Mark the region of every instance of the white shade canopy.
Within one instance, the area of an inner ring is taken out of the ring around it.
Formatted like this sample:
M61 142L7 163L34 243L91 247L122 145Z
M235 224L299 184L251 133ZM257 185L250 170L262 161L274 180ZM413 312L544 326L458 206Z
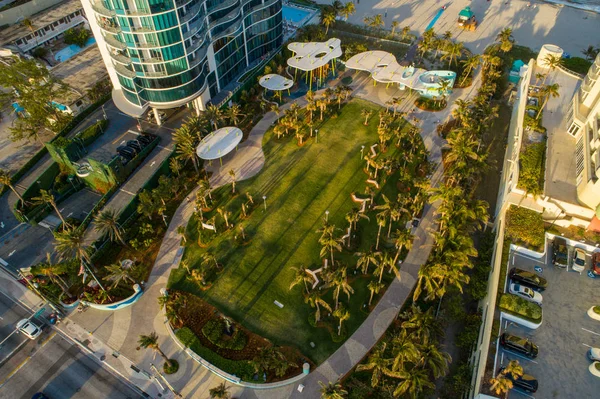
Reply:
M243 137L243 133L238 127L223 127L211 133L202 139L196 150L197 154L201 159L208 160L218 159L226 155L234 149L239 144Z
M342 53L340 39L332 38L325 42L310 42L306 43L298 42L293 42L288 45L288 49L292 51L295 54L287 60L287 64L291 67L305 71L310 71L326 65L331 60L341 57Z
M294 84L293 80L289 79L277 74L269 74L264 76L259 79L259 84L264 88L268 90L277 91L285 90L291 88Z

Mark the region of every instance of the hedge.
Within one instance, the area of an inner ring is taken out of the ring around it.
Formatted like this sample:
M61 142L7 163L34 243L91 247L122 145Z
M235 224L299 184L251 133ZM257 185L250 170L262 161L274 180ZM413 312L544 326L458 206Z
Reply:
M247 337L245 333L237 327L229 339L224 339L225 337L224 331L226 326L223 320L211 319L202 328L203 335L213 344L221 348L235 350L241 350L247 345Z
M541 323L542 319L542 308L538 305L512 294L503 294L500 299L499 306L500 310L502 311L524 319L534 323Z
M506 216L506 224L505 235L514 242L525 246L539 252L543 252L545 241L545 235L544 222L540 213L529 209L512 205L508 210Z
M70 132L73 129L88 116L107 101L110 99L111 94L108 93L71 120L50 142L54 142L54 141ZM18 182L47 152L47 148L44 146L24 165L11 177L11 182L14 184ZM5 185L0 191L0 196L4 194L9 188Z
M245 381L252 381L252 378L255 373L254 369L248 360L238 361L226 359L215 353L209 349L203 346L195 334L188 328L185 327L176 331L175 334L182 344L186 346L205 360L220 369L230 374L235 375Z
M520 165L518 186L520 187L528 193L537 196L543 194L545 177L545 165L546 143L546 139L540 142L528 144L525 149L521 152L519 161Z
M582 75L586 75L592 64L592 62L588 60L584 59L580 57L572 57L567 59L563 58L563 66L567 69L574 72L578 73Z

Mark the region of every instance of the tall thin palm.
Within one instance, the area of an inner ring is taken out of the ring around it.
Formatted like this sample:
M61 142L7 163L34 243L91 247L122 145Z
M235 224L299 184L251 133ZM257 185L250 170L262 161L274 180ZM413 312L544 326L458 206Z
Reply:
M53 194L47 190L41 189L39 195L39 196L32 198L32 204L49 204L54 210L60 219L63 225L63 228L69 228L70 225L66 222L57 206L55 198Z
M383 342L369 354L366 362L357 366L356 371L371 371L371 386L374 387L378 386L381 379L384 375L392 376L393 374L388 367L393 363L393 360L388 358L385 353L387 343Z
M357 269L360 268L363 274L367 274L370 265L372 264L376 266L380 264L379 263L381 258L381 252L368 250L369 251L355 253L355 255L359 257L356 267Z
M117 213L114 209L105 209L96 215L94 219L95 226L95 230L102 235L108 235L110 241L113 242L118 240L120 242L124 245L126 245L123 238L123 230L118 221L119 217Z
M121 282L125 282L129 281L133 283L135 280L131 276L128 270L124 269L120 264L113 264L105 267L108 273L104 280L112 282L111 290L118 286Z
M325 384L321 381L319 381L321 397L321 399L344 399L348 392L343 389L341 384L339 381L333 382L329 382Z
M394 237L394 244L397 250L397 251L394 257L393 263L396 264L403 248L407 248L409 250L412 248L414 237L409 230L396 230Z
M350 313L343 305L338 307L338 308L334 310L333 315L337 318L339 322L338 329L338 336L341 335L342 328L343 324L343 322L348 320L350 317Z
M168 367L173 367L171 362L160 348L158 344L158 336L154 331L149 335L140 335L138 341L139 346L146 349L149 348L154 350L159 353L159 354L165 361Z
M16 190L12 183L12 180L10 175L7 171L0 169L0 184L1 184L9 188L18 198L21 202L22 204L26 204L22 196Z
M309 283L312 283L314 280L312 276L308 271L308 270L301 266L297 267L291 267L294 272L294 277L291 283L290 282L289 290L292 290L295 286L303 283L307 294L310 294L309 289Z
M319 323L321 316L321 307L327 309L330 313L332 310L331 306L325 301L317 291L311 291L305 298L305 303L309 304L310 308L315 308L316 311L315 316L315 322Z
M541 88L540 93L544 99L536 117L536 119L539 119L547 103L550 98L557 98L560 96L559 89L560 87L558 83L553 83L555 84L546 85Z

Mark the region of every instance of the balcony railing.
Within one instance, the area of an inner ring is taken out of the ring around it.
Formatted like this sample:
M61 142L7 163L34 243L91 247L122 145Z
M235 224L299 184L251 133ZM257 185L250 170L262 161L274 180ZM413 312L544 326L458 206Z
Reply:
M168 75L166 71L161 71L159 72L144 72L144 76L147 77L153 78L158 77L164 77Z
M175 0L175 3L177 7L181 7L189 3L194 0Z
M230 7L235 4L239 2L239 0L226 0L225 2L219 3L212 8L207 10L207 14L209 15L213 13L224 9Z
M144 26L137 27L133 26L130 26L129 28L132 32L143 33L152 33L156 31L157 30L152 27Z
M209 24L209 28L213 28L224 23L230 22L232 20L238 17L238 16L241 12L241 9L237 8L217 20L213 21Z
M105 42L110 45L110 46L118 49L123 50L127 48L126 44L116 39L114 36L110 35L105 35L104 38Z
M96 1L92 1L91 4L93 10L100 15L107 17L115 17L116 15L115 11L107 9L102 3L101 1L97 0Z
M123 76L130 78L134 78L138 75L137 74L136 72L128 69L122 65L117 63L114 66L117 73Z
M187 9L180 21L182 23L186 23L198 14L203 6L203 5L204 4L200 3L192 7Z
M119 63L123 64L128 65L132 63L132 61L129 57L125 55L120 53L116 53L112 51L109 51L111 58Z
M99 21L98 20L98 24L101 29L105 31L113 34L117 34L121 32L121 28L118 25L114 24L110 24Z
M191 69L195 67L202 62L206 60L207 48L206 46L205 48L199 51L193 61L188 61L189 63L189 68Z
M151 57L153 58L148 57L146 58L142 58L140 59L140 63L147 64L154 64L167 62L164 59L156 57Z
M206 44L206 37L203 37L205 38L194 40L193 39L189 46L186 46L186 49L188 53L192 53L198 49L203 45Z

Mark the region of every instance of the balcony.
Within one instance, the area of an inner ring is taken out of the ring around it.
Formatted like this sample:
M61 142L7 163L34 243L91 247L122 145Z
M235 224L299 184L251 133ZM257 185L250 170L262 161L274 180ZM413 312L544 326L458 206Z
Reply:
M99 15L111 18L116 16L116 14L114 10L110 10L104 6L102 2L100 0L96 0L91 2L91 6L94 11Z
M224 23L230 22L231 21L237 18L241 13L241 9L237 8L236 8L229 13L222 17L217 20L213 21L209 24L209 28L213 28Z
M122 50L126 50L127 46L126 44L116 39L114 36L109 35L103 37L106 43L112 47Z
M120 64L129 65L132 63L132 60L127 56L121 53L110 51L109 51L111 58Z
M156 31L157 30L152 27L144 26L137 27L133 26L131 26L128 28L132 31L130 32L141 33L152 33Z
M203 45L206 43L206 37L202 39L192 40L190 45L188 46L186 46L187 54L192 53L198 49Z
M600 75L600 65L599 65L596 63L594 63L590 68L587 75L590 79L597 80L597 79Z
M240 29L242 25L242 21L239 21L238 23L231 26L225 30L219 33L212 37L213 42L223 37L229 36L232 35Z
M122 65L117 63L118 64L114 64L115 69L117 73L128 78L133 78L137 77L137 73L134 71L128 69Z
M121 32L121 28L116 24L107 23L107 22L98 21L98 24L101 29L109 33L113 34L117 34Z
M144 72L144 76L146 77L153 78L163 77L167 76L167 72L165 71L161 71L159 72Z
M185 23L189 21L198 14L203 6L202 2L190 8L188 8L183 16L180 20L181 23Z
M190 70L206 60L207 48L204 48L197 53L195 58L191 61L188 61L189 65Z
M207 14L209 15L220 10L230 7L235 4L239 2L239 0L227 0L223 2L210 9L208 9Z
M200 20L195 22L193 28L192 28L183 34L183 39L186 40L190 38L200 31L204 29L205 27L204 18Z
M146 57L148 58L144 58L140 59L140 63L143 64L155 64L167 62L164 59L156 57L157 58Z
M176 7L181 7L191 2L193 0L175 0Z

